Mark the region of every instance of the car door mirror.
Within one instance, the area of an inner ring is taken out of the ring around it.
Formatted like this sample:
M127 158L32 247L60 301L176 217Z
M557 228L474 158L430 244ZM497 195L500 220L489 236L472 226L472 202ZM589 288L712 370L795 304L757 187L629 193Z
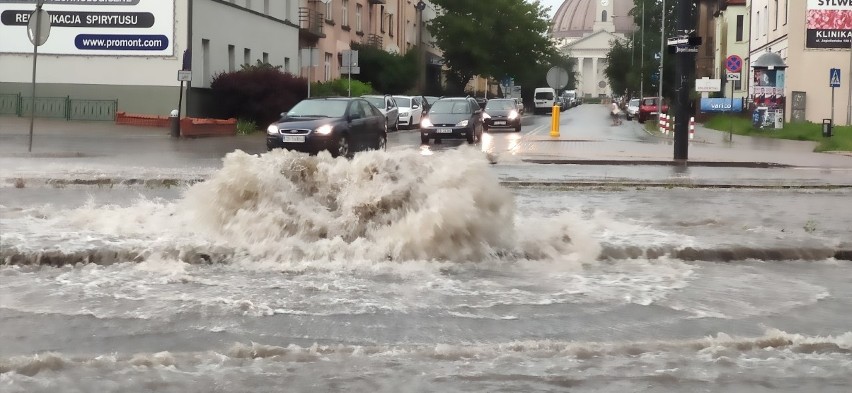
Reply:
M280 115L281 118L283 118L287 116L288 114L288 112L281 112Z
M412 104L412 109L419 109L420 106L416 104L414 104L413 106Z

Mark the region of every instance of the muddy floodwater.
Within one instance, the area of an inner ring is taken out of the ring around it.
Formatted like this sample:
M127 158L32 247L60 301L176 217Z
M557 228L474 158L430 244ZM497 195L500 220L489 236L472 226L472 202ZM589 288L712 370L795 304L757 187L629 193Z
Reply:
M205 181L172 187L34 186L0 188L0 386L4 392L530 392L849 392L852 376L852 263L842 257L852 238L849 188L806 189L608 186L568 187L522 187L505 180L525 177L530 168L495 167L477 151L461 148L424 156L415 150L364 153L349 161L284 152L228 155L221 169L201 174Z

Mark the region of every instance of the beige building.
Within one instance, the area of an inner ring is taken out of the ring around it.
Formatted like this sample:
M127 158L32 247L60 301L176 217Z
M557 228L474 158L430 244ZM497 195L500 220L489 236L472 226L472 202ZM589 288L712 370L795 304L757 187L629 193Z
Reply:
M429 0L424 0L422 14L416 7L419 0L300 0L299 15L299 48L316 48L314 67L309 67L310 59L302 59L301 75L314 81L326 81L340 78L343 64L343 52L351 48L352 43L371 45L389 52L403 54L415 48L420 40L426 44L423 61L427 64L427 83L440 79L441 60L440 53L433 44L433 39L424 24L436 16L436 8Z
M852 5L823 5L818 0L751 0L748 5L751 21L750 55L747 64L751 64L761 55L770 51L779 54L788 66L783 87L784 95L785 120L819 122L832 116L831 100L832 90L829 86L829 73L831 68L840 68L840 87L835 90L834 118L836 124L847 124L851 73L850 64L850 27L842 24L852 16ZM752 69L749 91L754 95L754 73ZM809 25L808 12L813 16Z
M724 0L719 4L715 14L716 44L714 50L714 62L715 67L713 78L722 79L728 72L725 66L725 62L728 57L734 55L738 56L745 61L749 56L749 18L746 0ZM748 78L749 72L740 72L740 81L728 81L734 85L733 98L742 98L748 95L746 79ZM731 85L726 85L723 93L725 97L731 97Z

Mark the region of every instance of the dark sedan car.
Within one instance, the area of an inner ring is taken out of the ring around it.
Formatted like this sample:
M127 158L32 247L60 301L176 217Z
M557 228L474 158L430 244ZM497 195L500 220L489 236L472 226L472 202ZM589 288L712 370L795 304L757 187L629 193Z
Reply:
M268 150L282 148L314 154L326 149L335 157L341 156L350 157L354 152L372 149L385 150L387 140L387 131L385 117L379 110L362 98L317 98L303 100L296 105L279 120L268 127L266 141Z
M481 138L483 130L482 112L476 100L472 98L441 98L433 104L428 115L421 122L421 140L423 144L428 144L430 139L438 141L445 139L465 139L472 144Z
M484 120L485 130L493 128L513 128L517 132L521 132L521 117L518 110L517 104L514 99L491 99L486 105L484 115Z

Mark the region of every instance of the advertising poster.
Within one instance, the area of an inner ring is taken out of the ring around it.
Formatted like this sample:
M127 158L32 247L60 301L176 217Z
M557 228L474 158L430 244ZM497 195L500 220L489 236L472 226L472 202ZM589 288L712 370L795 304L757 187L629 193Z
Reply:
M754 75L752 91L752 100L756 106L765 106L773 109L784 106L784 93L785 77L786 71L783 69L771 69L759 68L754 70Z
M39 53L52 55L119 56L174 56L174 0L45 0L43 9L50 14L51 26L48 41L39 48ZM36 0L0 0L0 53L13 53L28 54L33 52L33 47L28 37L27 28L30 15L35 9Z
M846 0L807 0L806 25L806 48L832 49L849 48L852 40L852 1Z

